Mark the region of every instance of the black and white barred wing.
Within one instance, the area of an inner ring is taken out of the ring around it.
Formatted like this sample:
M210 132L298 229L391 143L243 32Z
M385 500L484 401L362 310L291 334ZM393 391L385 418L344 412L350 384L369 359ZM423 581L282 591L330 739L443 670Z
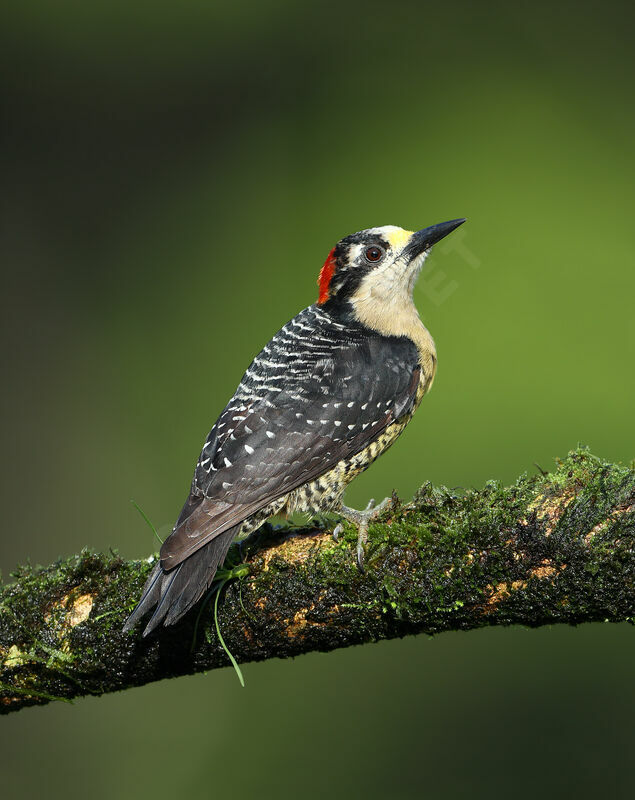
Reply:
M275 351L275 337L268 347L273 371L267 380L255 380L248 370L236 394L213 428L200 456L189 497L173 532L161 548L161 564L166 571L177 565L211 540L284 495L325 473L341 461L364 449L393 421L410 411L415 400L420 371L415 347L405 340L376 337L343 344L329 353L318 350L303 352L301 356Z

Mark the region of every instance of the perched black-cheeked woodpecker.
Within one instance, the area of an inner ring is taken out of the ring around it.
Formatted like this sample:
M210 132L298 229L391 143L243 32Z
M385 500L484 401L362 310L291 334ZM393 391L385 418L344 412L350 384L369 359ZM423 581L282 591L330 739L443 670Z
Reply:
M195 604L210 585L234 538L243 538L274 514L297 511L333 511L358 525L358 558L360 565L369 522L384 505L357 511L342 505L342 495L348 483L370 465L401 434L435 377L436 348L413 303L413 287L431 246L465 221L457 218L413 233L394 226L371 228L343 238L330 253L319 275L319 299L283 326L250 364L233 396L208 435L198 461L188 497L173 530L161 547L160 560L149 577L140 602L125 624L127 630L146 614L154 611L143 633L176 622Z

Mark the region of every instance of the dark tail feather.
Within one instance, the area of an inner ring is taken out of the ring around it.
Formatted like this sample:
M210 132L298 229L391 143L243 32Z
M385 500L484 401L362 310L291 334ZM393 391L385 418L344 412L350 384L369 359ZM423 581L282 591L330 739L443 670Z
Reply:
M161 624L172 625L187 613L209 587L213 581L216 571L223 563L237 530L236 526L224 532L210 541L169 572L164 571L159 562L155 567L147 581L140 601L124 625L124 631L128 631L143 617L154 608L154 612L142 635L147 635Z

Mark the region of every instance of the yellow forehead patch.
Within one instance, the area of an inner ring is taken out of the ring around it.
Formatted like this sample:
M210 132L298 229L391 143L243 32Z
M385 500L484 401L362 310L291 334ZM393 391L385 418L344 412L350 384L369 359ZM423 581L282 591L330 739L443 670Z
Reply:
M410 239L414 232L395 227L388 231L386 236L392 248L396 249L400 249L404 247Z

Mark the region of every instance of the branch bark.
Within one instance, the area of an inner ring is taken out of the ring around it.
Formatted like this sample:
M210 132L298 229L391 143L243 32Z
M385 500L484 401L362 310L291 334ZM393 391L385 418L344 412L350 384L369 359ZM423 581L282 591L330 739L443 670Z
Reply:
M240 662L292 656L418 633L428 634L493 625L634 621L635 615L635 469L603 462L583 449L571 453L551 474L520 479L509 488L490 481L483 489L460 492L425 485L408 505L395 499L383 519L371 526L364 575L356 569L354 553L356 533L350 526L337 544L325 529L275 529L266 524L249 542L246 554L247 576L228 584L219 607L220 628L230 650ZM210 601L203 605L196 631L196 610L176 626L142 640L139 630L125 635L120 628L136 602L153 559L138 562L86 551L43 569L19 568L13 584L0 586L0 713L6 713L31 705L120 690L156 680L226 666L229 660L216 635Z

